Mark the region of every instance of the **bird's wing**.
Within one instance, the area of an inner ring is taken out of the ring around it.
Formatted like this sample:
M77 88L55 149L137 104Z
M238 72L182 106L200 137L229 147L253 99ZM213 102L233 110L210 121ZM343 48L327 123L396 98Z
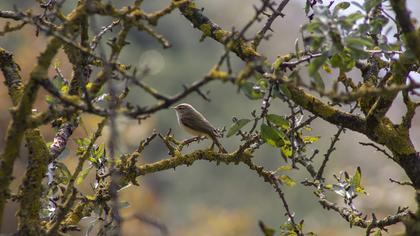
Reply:
M184 125L193 130L194 130L210 135L210 136L214 136L214 127L202 116L189 116L187 117L183 116L180 120L182 123Z

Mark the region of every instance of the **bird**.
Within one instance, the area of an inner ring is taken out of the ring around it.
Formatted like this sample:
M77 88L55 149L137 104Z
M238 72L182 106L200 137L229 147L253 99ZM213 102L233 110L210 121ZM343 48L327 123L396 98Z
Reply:
M172 107L176 112L177 117L179 125L183 128L189 133L196 136L205 136L212 139L213 143L219 148L219 152L227 153L226 149L222 146L218 139L220 135L216 129L212 125L204 116L191 105L187 103L182 103L173 107Z

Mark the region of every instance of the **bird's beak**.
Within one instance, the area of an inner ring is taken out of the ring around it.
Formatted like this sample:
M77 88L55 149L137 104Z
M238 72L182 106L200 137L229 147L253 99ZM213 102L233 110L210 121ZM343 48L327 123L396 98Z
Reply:
M176 109L176 106L172 106L169 108L173 109Z

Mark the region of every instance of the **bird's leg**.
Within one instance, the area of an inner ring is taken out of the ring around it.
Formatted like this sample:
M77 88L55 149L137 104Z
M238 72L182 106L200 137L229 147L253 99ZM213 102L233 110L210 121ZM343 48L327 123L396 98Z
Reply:
M197 143L199 143L203 140L207 138L206 136L196 136L197 141L196 139Z
M227 152L221 144L217 139L218 138L213 138L213 146L215 143L219 149L219 153L227 153Z

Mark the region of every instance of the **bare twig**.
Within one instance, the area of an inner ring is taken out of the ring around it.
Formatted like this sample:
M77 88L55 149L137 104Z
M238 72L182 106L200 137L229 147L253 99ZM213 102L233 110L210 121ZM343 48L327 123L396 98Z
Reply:
M373 143L369 142L369 143L364 142L360 142L358 143L364 146L370 146L374 147L377 151L381 152L390 159L393 160L394 160L393 156L386 151L385 149L381 148L377 145Z
M391 178L389 178L389 180L391 183L395 183L403 186L409 186L414 187L412 183L408 181L403 181L403 182L395 180Z
M116 20L115 20L110 24L104 27L102 27L102 29L98 34L94 36L90 44L90 48L92 51L95 50L98 45L99 42L102 38L105 33L113 30L111 29L120 23L120 20L118 19Z
M134 214L130 217L125 220L134 219L139 220L139 221L152 226L158 229L161 233L161 235L166 236L170 235L169 234L169 231L166 225L156 219L153 218L147 215L139 213L135 213L137 214Z
M252 43L254 48L257 49L261 41L265 36L268 30L272 31L271 27L277 17L282 16L283 18L283 14L282 12L284 8L285 8L289 1L290 0L283 0L276 9L267 20L267 21L264 26L256 35Z
M319 179L323 178L323 173L327 163L332 153L335 149L335 146L338 141L341 134L344 130L344 127L340 127L337 132L332 139L331 143L327 151L324 156L324 159L317 173L316 178L316 179L320 180Z

